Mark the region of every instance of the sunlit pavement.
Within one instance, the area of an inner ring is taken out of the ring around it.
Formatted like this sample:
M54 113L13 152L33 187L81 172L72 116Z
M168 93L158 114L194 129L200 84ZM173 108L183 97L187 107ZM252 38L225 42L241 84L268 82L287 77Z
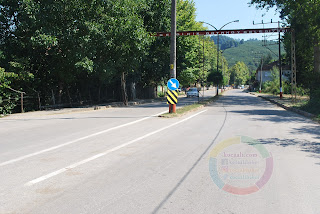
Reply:
M164 103L153 103L125 108L114 108L91 111L51 115L35 115L23 118L0 118L0 172L1 176L0 193L0 213L240 213L286 213L318 213L320 209L320 126L310 120L291 112L286 111L268 102L239 90L231 90L211 105L181 117L168 119L156 117L169 107Z

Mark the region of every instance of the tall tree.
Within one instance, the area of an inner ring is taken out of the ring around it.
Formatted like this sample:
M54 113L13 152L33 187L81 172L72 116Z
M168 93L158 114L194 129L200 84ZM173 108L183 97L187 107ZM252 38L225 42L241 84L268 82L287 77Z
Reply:
M230 68L231 74L230 80L231 84L240 85L242 85L246 83L246 82L249 78L249 70L245 63L243 62L237 62L235 65Z
M320 79L320 0L307 0L309 1L301 0L251 0L251 4L256 4L258 8L264 8L268 9L272 7L277 7L281 14L281 18L285 21L288 22L295 31L296 37L296 47L298 75L299 75L298 81L311 89L311 99L315 98L320 95L320 91L317 90ZM288 50L290 43L286 42ZM285 38L289 40L289 37Z

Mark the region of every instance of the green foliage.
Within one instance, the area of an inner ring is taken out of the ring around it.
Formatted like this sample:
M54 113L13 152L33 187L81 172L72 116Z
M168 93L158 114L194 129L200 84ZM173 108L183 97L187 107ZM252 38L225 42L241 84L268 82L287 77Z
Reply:
M46 0L42 1L30 0L0 0L0 64L7 72L1 71L1 89L2 108L5 102L13 98L13 103L18 104L15 100L16 93L11 93L5 86L26 92L27 96L32 98L32 106L37 106L39 97L42 106L66 103L90 103L121 99L120 87L123 91L129 90L122 83L127 81L129 85L136 85L139 90L143 91L144 87L153 86L166 82L169 77L170 38L149 36L149 33L170 31L171 0L122 0L96 1L78 0L58 1ZM177 38L177 74L183 84L189 85L206 81L208 73L216 69L217 52L214 42L207 37L190 36ZM194 0L177 0L177 22L178 30L205 30L201 23L195 21L196 10ZM227 63L224 57L220 57L219 68L228 71ZM11 106L5 108L13 110Z
M244 62L248 67L251 71L255 71L259 65L261 58L258 57L261 55L266 56L270 56L272 60L272 61L277 59L278 57L273 53L278 53L278 46L274 45L268 47L272 50L272 52L262 45L263 45L263 41L257 40L248 40L236 47L234 47L227 49L223 52L223 55L227 60L230 66L236 65L235 64L239 61ZM284 52L283 46L282 48L282 52Z
M238 62L233 66L232 66L230 70L231 70L230 83L231 84L238 85L242 85L246 84L246 82L250 79L249 70L245 63L243 62Z
M180 85L182 85L182 87L187 87L194 84L195 83L197 78L196 78L194 69L185 69L187 70L183 70L178 77Z
M13 81L18 78L18 75L15 74L11 72L5 72L5 69L4 69L0 67L0 115L4 115L12 113L12 110L15 108L16 104L15 104L19 96L20 95L14 92L9 89L12 81Z
M272 72L271 70L272 79L271 81L267 81L263 83L262 87L262 91L266 93L279 94L280 92L279 74L279 69L277 67L273 67Z
M294 29L296 40L296 61L298 73L297 74L297 82L304 87L310 89L310 95L312 100L316 94L312 92L317 90L319 84L319 80L316 76L320 74L320 20L320 0L309 1L299 0L251 0L251 4L255 4L259 8L263 8L267 9L275 6L279 11L283 20ZM286 58L288 63L290 58L291 50L291 37L290 33L286 33L284 40L286 50L288 54Z
M208 82L210 82L214 85L219 85L223 84L223 77L222 72L218 71L212 71L214 72L210 72L208 76Z
M238 44L243 44L244 42L244 40L236 40L227 36L220 35L219 38L220 50L223 50L235 47L237 47L240 45ZM219 37L215 36L211 36L211 39L215 42L213 43L217 44L217 38Z
M158 97L165 97L166 95L166 93L164 92L159 92L158 95Z

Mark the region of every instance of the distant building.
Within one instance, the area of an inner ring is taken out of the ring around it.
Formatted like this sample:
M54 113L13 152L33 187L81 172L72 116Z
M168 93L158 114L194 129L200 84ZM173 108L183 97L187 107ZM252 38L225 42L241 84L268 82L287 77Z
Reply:
M268 64L264 64L262 68L262 82L271 81L272 79L272 70L274 66L278 67L279 65L279 61L275 61L273 62ZM289 78L291 75L291 70L290 66L286 65L283 65L282 68L282 79L285 80L289 80ZM256 71L256 81L260 82L261 68L262 67L258 67Z

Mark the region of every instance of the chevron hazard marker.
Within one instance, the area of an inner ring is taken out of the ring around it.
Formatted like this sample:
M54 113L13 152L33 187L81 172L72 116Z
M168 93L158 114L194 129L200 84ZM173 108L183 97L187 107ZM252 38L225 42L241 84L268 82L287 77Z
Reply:
M178 102L178 90L173 90L175 91L171 90L168 90L167 93L167 104L177 104Z

